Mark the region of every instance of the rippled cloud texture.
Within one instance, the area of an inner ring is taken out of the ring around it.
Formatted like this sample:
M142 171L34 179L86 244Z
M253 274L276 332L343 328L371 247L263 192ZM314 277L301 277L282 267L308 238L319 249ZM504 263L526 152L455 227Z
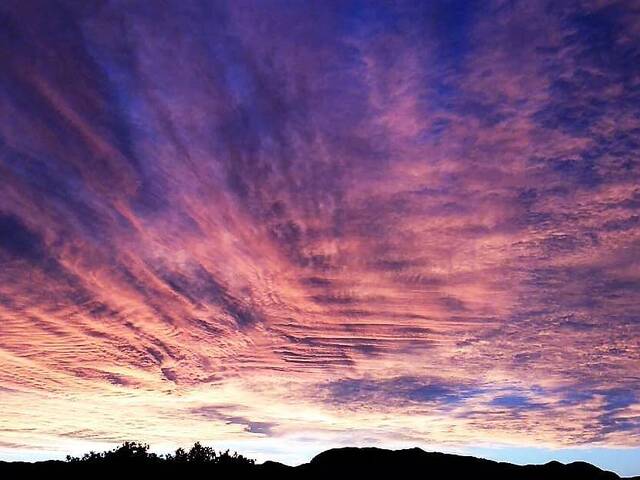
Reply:
M274 451L303 445L396 444L460 446L484 444L639 447L640 435L640 5L633 1L358 2L212 1L27 1L1 2L0 11L0 450L32 450L134 439L170 446L197 440Z

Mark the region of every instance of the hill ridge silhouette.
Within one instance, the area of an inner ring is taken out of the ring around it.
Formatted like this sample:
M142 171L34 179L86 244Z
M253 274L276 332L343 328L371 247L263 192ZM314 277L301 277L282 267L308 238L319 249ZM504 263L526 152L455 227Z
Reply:
M387 465L402 464L406 465L412 463L417 467L419 463L424 466L437 469L437 474L471 475L463 478L485 478L483 474L488 474L493 478L520 478L524 479L543 478L563 478L567 479L590 478L640 480L640 476L632 477L621 477L615 473L601 469L587 462L577 461L565 464L556 460L550 461L544 464L537 464L519 465L466 455L453 454L431 451L426 451L418 447L396 450L392 450L375 447L342 447L328 450L317 455L309 463L313 465L325 463L330 464L346 463L335 457L346 456L350 463L371 472L388 469Z

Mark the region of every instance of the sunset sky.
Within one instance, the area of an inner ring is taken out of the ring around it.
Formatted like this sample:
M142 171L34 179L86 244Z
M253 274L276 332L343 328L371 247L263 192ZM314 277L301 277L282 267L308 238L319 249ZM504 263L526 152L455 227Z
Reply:
M299 464L325 448L344 445L409 446L523 462L586 460L623 474L640 474L640 3L636 1L364 1L10 0L0 2L0 459L57 458L130 440L148 441L159 452L198 441L258 458Z

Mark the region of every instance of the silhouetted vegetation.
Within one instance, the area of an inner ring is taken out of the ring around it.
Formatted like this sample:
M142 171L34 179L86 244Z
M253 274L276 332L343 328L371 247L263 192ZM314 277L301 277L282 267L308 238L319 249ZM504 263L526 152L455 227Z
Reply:
M115 449L103 452L90 451L81 457L73 457L68 455L66 459L69 463L102 464L155 464L159 463L168 464L215 465L230 467L249 466L255 464L255 460L243 456L235 452L231 453L227 450L223 452L218 452L211 447L204 446L197 442L187 451L179 447L173 454L159 455L149 451L149 444L134 442L125 442Z

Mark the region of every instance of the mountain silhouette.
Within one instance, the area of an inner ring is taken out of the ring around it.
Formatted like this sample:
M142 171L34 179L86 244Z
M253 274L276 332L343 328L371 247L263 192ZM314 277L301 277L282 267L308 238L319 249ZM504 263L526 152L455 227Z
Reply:
M542 465L533 465L521 466L472 457L424 451L418 448L399 450L390 450L375 448L341 448L326 451L313 458L310 463L295 467L279 467L274 464L264 464L257 467L273 473L283 473L291 476L285 478L329 478L333 475L365 477L370 475L388 477L399 474L428 479L452 478L471 479L520 479L524 480L555 479L573 480L582 479L602 479L612 480L620 478L617 474L603 470L584 462L565 464L555 461Z
M328 450L314 457L310 462L297 466L289 466L273 461L257 464L243 456L216 453L196 443L196 455L188 456L194 449L188 452L178 449L185 454L182 460L176 456L170 455L165 457L147 453L146 449L133 455L123 455L114 450L115 455L95 454L67 461L19 462L0 462L0 478L99 478L142 478L149 479L186 477L193 478L281 478L285 479L334 478L365 478L369 476L388 478L399 475L404 478L441 479L448 478L506 480L616 480L622 478L613 472L605 471L585 462L562 463L554 461L541 465L530 465L522 466L472 457L424 451L418 448L399 450L348 447ZM639 476L628 480L640 480Z

